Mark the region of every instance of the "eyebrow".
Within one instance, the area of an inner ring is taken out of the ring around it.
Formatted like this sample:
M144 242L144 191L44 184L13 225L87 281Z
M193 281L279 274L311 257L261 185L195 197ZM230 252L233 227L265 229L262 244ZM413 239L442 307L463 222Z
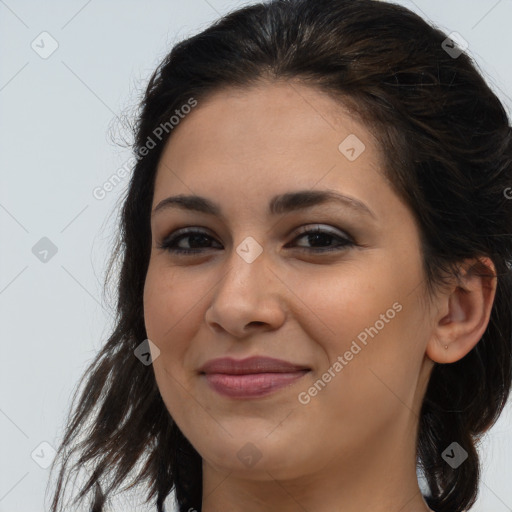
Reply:
M348 196L329 190L299 190L301 191L291 192L274 196L270 201L268 207L268 214L274 216L293 211L301 210L328 203L335 203L342 204L356 211L372 217L376 219L375 215L368 207L368 206L356 198ZM159 212L173 208L178 208L184 210L194 211L217 216L222 217L222 212L220 206L205 197L194 195L177 195L168 197L159 202L152 212L152 216Z

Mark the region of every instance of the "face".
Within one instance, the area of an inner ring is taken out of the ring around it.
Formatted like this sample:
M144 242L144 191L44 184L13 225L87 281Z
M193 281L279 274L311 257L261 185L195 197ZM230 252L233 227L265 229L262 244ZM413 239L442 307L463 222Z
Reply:
M160 161L155 182L152 220L152 251L144 291L144 314L148 337L160 351L153 364L157 384L170 415L209 466L259 479L269 477L295 478L335 465L339 459L357 461L362 455L376 458L401 444L414 447L414 427L431 369L424 352L430 334L418 228L408 207L400 200L383 174L383 156L372 134L337 102L312 87L288 83L272 83L242 90L224 89L199 104L174 130ZM165 199L180 195L199 195L219 210L214 214L189 208ZM273 358L295 365L237 367L232 364L254 356ZM230 358L232 363L202 372L205 363L218 358ZM332 193L331 199L322 201L310 193Z

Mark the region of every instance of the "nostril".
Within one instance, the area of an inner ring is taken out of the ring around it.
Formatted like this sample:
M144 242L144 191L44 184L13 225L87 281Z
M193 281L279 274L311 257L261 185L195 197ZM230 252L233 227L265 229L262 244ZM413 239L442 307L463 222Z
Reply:
M253 321L255 322L252 322L248 325L264 325L264 322L258 321Z

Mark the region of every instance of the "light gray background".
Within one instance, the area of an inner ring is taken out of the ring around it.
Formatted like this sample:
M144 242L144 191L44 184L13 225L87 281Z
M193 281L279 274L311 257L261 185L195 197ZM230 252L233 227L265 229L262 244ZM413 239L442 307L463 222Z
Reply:
M102 296L102 284L114 230L116 203L128 181L127 177L101 201L92 196L93 189L101 185L130 158L129 150L110 143L110 135L123 135L123 126L112 122L134 107L150 73L175 42L202 29L220 15L244 3L231 0L187 0L115 1L97 0L49 1L0 0L0 168L3 175L0 190L0 222L2 236L0 258L1 365L0 380L0 512L30 512L45 510L45 492L50 471L35 463L51 461L51 449L42 442L57 447L72 394L84 369L110 333L111 316ZM512 105L512 71L510 63L512 0L448 0L439 1L399 1L448 32L457 31L469 42L469 50L509 110ZM480 447L483 469L480 498L473 512L503 512L512 510L512 414L510 405ZM49 238L59 251L45 263L34 256L32 248L43 236ZM49 36L38 37L45 30L58 42L58 49L45 60L31 48L45 37L45 50L51 49ZM112 510L144 510L134 499L120 498Z

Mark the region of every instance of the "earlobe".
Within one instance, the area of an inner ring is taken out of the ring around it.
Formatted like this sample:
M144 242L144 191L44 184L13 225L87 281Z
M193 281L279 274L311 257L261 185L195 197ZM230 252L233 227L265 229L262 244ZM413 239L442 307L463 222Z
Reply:
M486 257L468 261L462 266L461 276L448 291L438 297L438 317L433 319L434 330L426 348L426 354L432 361L443 364L453 363L461 359L474 348L480 340L488 325L496 290L496 278L495 267L490 258Z

